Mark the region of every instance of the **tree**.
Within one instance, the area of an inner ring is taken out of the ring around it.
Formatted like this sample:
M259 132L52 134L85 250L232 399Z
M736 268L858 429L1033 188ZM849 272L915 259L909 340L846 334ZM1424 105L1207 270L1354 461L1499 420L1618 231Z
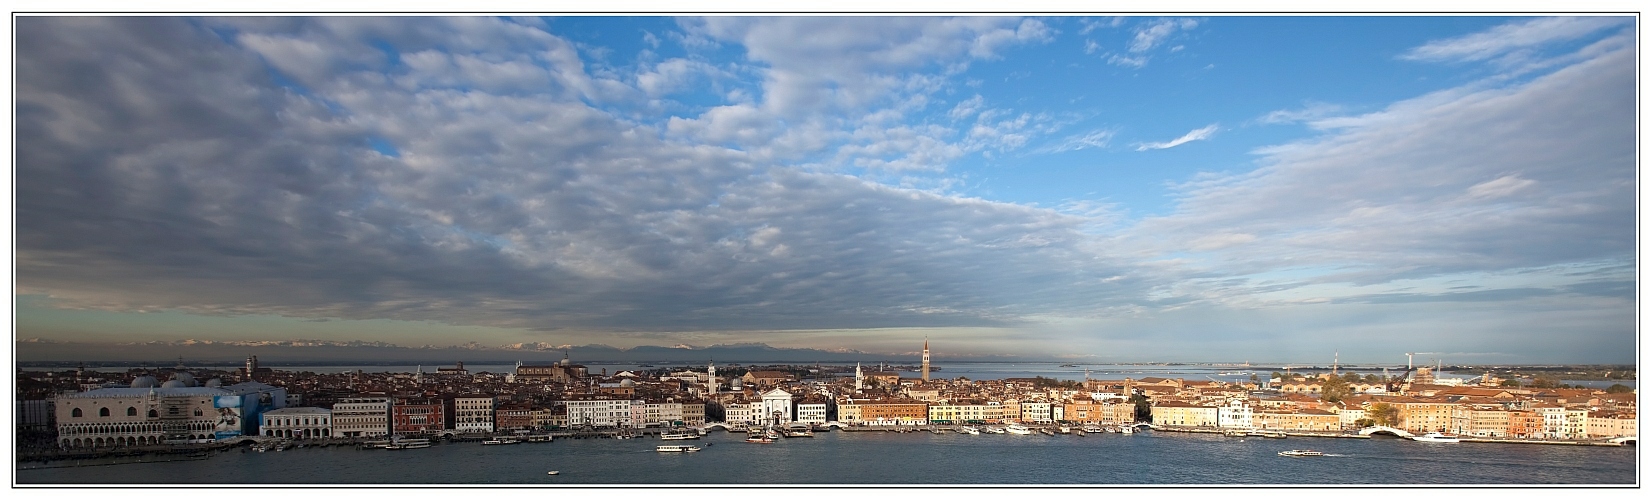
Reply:
M1355 426L1361 428L1370 427L1376 424L1375 420L1368 418L1360 418L1355 421Z
M1351 384L1360 382L1361 378L1359 374L1351 372L1342 375L1342 379L1346 382Z
M1131 396L1130 401L1135 407L1134 411L1135 421L1152 423L1151 403L1145 395L1137 393Z
M1605 392L1613 394L1625 394L1634 392L1634 388L1621 384L1613 384L1613 385L1605 389Z
M1337 377L1331 377L1322 383L1321 388L1321 400L1328 402L1339 402L1350 394L1351 390L1348 382L1341 378Z
M1398 424L1399 408L1387 403L1379 402L1371 405L1367 412L1367 417L1373 420L1377 425L1394 426Z

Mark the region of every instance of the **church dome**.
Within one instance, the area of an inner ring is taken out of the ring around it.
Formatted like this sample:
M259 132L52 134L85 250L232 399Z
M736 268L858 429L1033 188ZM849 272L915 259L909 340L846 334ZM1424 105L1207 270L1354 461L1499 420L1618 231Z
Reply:
M626 379L622 379L620 383L619 383L621 387L631 387L636 385L635 381L631 379L627 378Z
M217 388L222 386L222 382L219 378L214 378L209 380L205 383L205 387L213 388Z
M144 375L135 378L130 384L130 388L152 388L160 385L159 381L154 376Z
M185 387L193 387L199 384L189 372L180 371L174 373L171 378L172 381L178 381Z
M179 380L173 379L161 384L160 388L180 388L185 387L185 384Z

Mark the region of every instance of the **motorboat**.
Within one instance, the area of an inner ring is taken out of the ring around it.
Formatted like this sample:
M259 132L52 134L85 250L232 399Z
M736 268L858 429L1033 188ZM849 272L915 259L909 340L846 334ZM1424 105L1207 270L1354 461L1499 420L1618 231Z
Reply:
M685 430L681 432L665 432L660 435L662 440L695 440L700 439L700 436L692 431Z
M1317 457L1326 455L1322 452L1313 450L1288 450L1286 451L1282 451L1278 453L1279 456L1292 457Z
M989 434L1003 434L1007 432L1004 428L998 427L987 427L982 430Z
M980 430L974 427L964 426L959 429L960 433L971 435L980 435Z
M1419 436L1411 437L1412 440L1422 442L1453 443L1461 442L1458 436L1454 434L1449 434L1437 432L1432 432Z
M507 437L499 437L497 438L489 439L482 442L483 445L496 445L519 444L521 441L515 438Z
M555 439L552 435L546 434L544 435L531 435L526 438L527 442L551 442Z
M1032 434L1032 430L1025 426L1017 424L1010 424L1005 427L1005 431L1011 434L1022 435L1028 435Z
M1135 430L1134 426L1128 425L1120 427L1119 432L1123 434L1134 434Z
M792 438L805 438L803 437L811 438L815 436L811 431L807 430L790 430L785 433L785 437Z
M656 447L656 452L696 452L701 450L701 448L695 446L681 445L660 445Z
M547 472L547 475L559 475L559 471L555 470L552 470Z
M774 442L774 440L765 436L761 435L753 435L745 439L745 442L752 443L768 444Z

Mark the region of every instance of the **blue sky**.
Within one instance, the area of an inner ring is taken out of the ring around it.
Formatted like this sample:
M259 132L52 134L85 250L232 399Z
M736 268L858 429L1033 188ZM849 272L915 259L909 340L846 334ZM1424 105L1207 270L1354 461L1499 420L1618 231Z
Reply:
M18 18L17 23L16 336L85 341L320 338L422 344L599 343L620 346L764 342L777 346L907 353L925 336L955 352L1102 361L1312 361L1393 362L1414 351L1461 363L1632 362L1635 345L1635 19L1631 17L1339 16L917 17L637 17Z

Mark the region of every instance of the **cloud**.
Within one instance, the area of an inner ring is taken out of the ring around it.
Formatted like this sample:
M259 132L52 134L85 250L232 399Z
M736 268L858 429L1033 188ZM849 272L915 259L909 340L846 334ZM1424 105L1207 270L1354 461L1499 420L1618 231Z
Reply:
M1143 151L1159 149L1166 149L1178 146L1189 142L1207 139L1213 135L1217 129L1218 124L1211 124L1211 125L1198 129L1193 130L1182 136L1172 140L1164 142L1142 143L1137 145L1136 151Z
M1326 118L1341 112L1345 109L1339 105L1314 101L1308 101L1301 109L1290 109L1276 110L1256 119L1259 124L1276 124L1306 122L1311 122Z
M1117 129L1098 129L1086 133L1071 135L1052 145L1041 148L1036 152L1043 153L1056 153L1095 148L1104 148L1108 146L1111 140L1117 133Z
M1192 243L1209 234L1240 233L1256 236L1252 243L1221 248L1183 262L1195 269L1241 279L1231 292L1235 297L1288 275L1294 287L1320 283L1363 284L1582 263L1599 267L1634 259L1634 49L1626 47L1591 57L1522 83L1477 82L1399 102L1372 113L1323 121L1323 136L1257 151L1261 168L1251 172L1203 175L1180 186L1178 207L1173 215L1148 218L1133 230L1145 241L1161 241L1160 251L1171 253L1201 249Z
M966 151L1016 147L1055 126L1038 114L986 109L956 143L928 140L948 134L944 128L785 124L763 105L729 105L658 125L631 120L622 109L643 104L647 91L588 71L570 43L539 29L498 20L409 19L392 31L378 19L301 19L291 23L244 22L230 41L190 20L167 18L29 18L18 21L17 293L46 296L53 307L115 311L170 310L203 315L276 315L296 318L385 319L549 331L761 330L1016 325L1042 314L1093 315L1136 301L1148 288L1138 268L1085 232L1086 219L1052 211L891 187L837 174L782 167L736 145L880 129L853 144L872 149L849 156L928 165ZM961 41L916 39L879 57L879 72L982 51L979 36ZM970 18L924 29L968 33L1031 32L1026 23ZM312 67L275 62L358 50L347 62ZM263 40L327 49L288 57ZM529 54L534 70L515 74L520 54ZM395 158L374 150L375 140L394 148ZM401 56L388 58L373 39Z
M1431 41L1407 51L1399 57L1403 59L1423 61L1482 61L1506 54L1513 51L1541 46L1576 39L1609 29L1632 25L1634 18L1613 16L1593 17L1559 17L1541 18L1512 22L1481 32L1448 39Z
M1133 53L1146 52L1158 46L1177 32L1190 30L1198 26L1198 20L1182 18L1184 19L1162 19L1137 28L1127 50Z

